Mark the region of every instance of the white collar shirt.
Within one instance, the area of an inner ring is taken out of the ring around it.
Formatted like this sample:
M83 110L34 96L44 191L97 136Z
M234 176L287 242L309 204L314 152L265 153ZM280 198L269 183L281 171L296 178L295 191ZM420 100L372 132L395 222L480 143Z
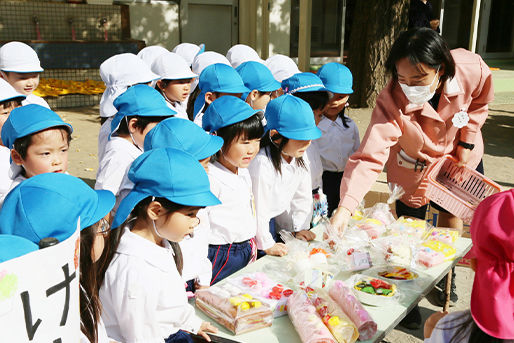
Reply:
M165 239L163 248L131 232L128 228L125 228L115 255L106 272L103 284L100 289L100 298L103 307L102 316L108 336L125 343L143 342L148 343L161 343L172 334L182 329L190 332L197 333L203 321L196 316L194 308L188 303L184 282L176 267L173 256L173 250Z
M252 181L252 187L255 200L257 219L257 232L256 237L257 247L262 250L272 247L275 243L269 230L269 223L271 219L276 217L285 212L290 212L289 227L280 226L278 222L277 232L282 229L290 231L299 231L309 229L309 225L312 217L312 208L313 204L312 195L312 186L310 174L308 170L302 167L298 166L295 158L288 164L282 157L281 164L281 175L276 171L271 160L266 153L266 148L260 150L255 159L250 163L249 170Z
M132 142L120 137L112 137L107 144L103 158L99 162L99 166L96 179L95 187L96 191L102 189L111 191L113 194L118 195L124 177L128 172L128 170L133 161L142 153Z
M171 109L178 113L177 114L173 116L180 118L189 120L186 110L186 104L183 102L175 102L171 103L168 101L166 101L166 105Z
M322 132L322 137L312 142L318 149L321 159L323 170L334 172L340 172L344 171L345 166L350 156L359 148L360 142L359 134L357 126L351 119L347 118L348 128L344 126L342 119L338 116L336 120L333 121L325 117L318 123L318 127Z
M36 104L47 108L50 109L50 107L46 101L41 97L38 96L31 93L22 101L22 105L24 106L30 104Z
M187 236L179 243L183 256L183 264L182 277L185 282L192 280L197 281L202 286L210 286L212 274L212 266L211 262L208 258L208 250L209 244L210 226L207 209L199 209L197 216L200 220L200 224L194 229L194 236L192 237Z
M221 202L221 204L207 208L211 231L209 244L220 245L243 242L255 237L257 228L254 201L252 190L252 181L248 169L244 168L238 168L238 174L235 174L218 162L209 165L209 176L211 191Z
M322 163L319 152L316 145L315 146L313 140L311 144L307 149L303 157L305 163L309 171L311 177L312 189L322 188L322 180L323 168Z

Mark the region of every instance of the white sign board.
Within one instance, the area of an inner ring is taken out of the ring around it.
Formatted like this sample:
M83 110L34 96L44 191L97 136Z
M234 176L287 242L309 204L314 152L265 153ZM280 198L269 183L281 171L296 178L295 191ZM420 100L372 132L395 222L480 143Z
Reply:
M54 246L33 252L0 264L0 342L39 342L52 343L79 342L80 336L79 291L79 249L80 231L78 227L76 232L68 239Z

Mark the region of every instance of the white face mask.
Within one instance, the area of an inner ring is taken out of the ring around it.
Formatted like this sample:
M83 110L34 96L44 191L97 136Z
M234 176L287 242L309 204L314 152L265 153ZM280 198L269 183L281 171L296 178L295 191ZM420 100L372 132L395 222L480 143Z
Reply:
M432 93L431 88L436 80L438 79L438 74L439 68L438 68L435 75L433 80L430 85L422 86L409 86L405 84L399 83L402 90L411 104L421 105L430 100L435 94L435 89Z

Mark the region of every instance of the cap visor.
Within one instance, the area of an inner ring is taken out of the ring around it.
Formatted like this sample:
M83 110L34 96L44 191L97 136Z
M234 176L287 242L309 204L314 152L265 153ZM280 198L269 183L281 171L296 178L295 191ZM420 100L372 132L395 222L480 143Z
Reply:
M342 94L351 94L353 93L353 89L345 87L341 87L337 85L325 84L325 88L329 91L333 93Z
M44 69L40 67L28 66L20 66L18 67L12 67L8 69L2 69L2 71L6 72L25 73L37 73L42 72L45 70Z
M12 100L19 99L21 101L22 101L27 97L24 95L19 94L15 95L9 96L6 98L0 99L0 102L4 102Z
M183 73L170 75L163 74L165 75L161 75L160 79L173 80L180 80L184 79L197 78L198 76L198 75L192 72L185 72L187 73Z
M143 193L136 190L132 190L121 202L119 206L112 224L110 228L116 228L123 224L130 214L136 205L142 200L151 195Z
M81 226L84 228L94 224L98 222L102 218L106 216L113 208L115 204L116 199L114 195L111 191L105 190L95 190L96 194L97 192L98 200L97 207L88 222L81 222Z
M289 139L300 140L315 140L321 137L322 133L320 129L315 126L307 130L295 131L291 131L277 130L280 134Z
M210 135L209 139L207 143L194 157L195 158L199 160L202 160L209 157L213 155L220 150L224 142L222 137Z
M303 88L299 90L293 90L292 94L293 93L298 92L307 92L324 91L330 91L327 88L319 86L313 86L311 87Z
M207 191L199 193L185 196L180 196L170 197L166 196L166 198L173 202L186 206L197 206L202 207L213 206L221 204L220 200L210 191Z

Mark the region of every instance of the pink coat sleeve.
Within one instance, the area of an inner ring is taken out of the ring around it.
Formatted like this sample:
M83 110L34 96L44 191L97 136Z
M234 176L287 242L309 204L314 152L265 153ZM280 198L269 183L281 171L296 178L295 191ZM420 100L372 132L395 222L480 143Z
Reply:
M395 119L396 116L400 117L400 112L394 100L391 96L391 90L392 82L383 90L379 96L368 127L358 150L350 157L346 166L340 189L340 201L339 205L348 209L353 212L365 195L371 188L389 157L390 148L398 143L398 138L403 134L400 125L401 121Z
M461 129L460 140L467 143L471 143L475 142L475 137L478 132L486 121L488 114L488 103L492 101L494 97L494 94L492 80L492 75L489 67L485 63L480 56L476 55L479 60L481 69L480 80L471 95L473 100L472 101L468 108L469 122L466 126Z

